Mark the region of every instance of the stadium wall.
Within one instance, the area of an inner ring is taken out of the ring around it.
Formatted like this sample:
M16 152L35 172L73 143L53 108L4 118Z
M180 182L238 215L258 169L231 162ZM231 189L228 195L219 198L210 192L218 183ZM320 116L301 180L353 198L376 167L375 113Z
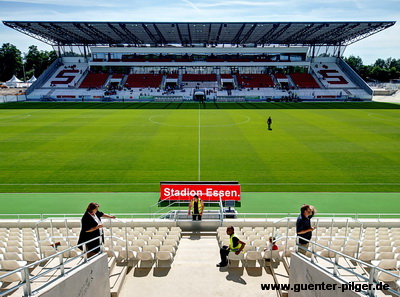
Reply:
M62 278L46 289L41 290L36 296L41 297L52 297L56 296L63 297L77 296L82 297L107 297L111 296L109 277L107 254L103 253L102 255L97 257L96 259L85 264L80 267L74 272L70 274L66 278Z
M316 265L312 264L309 260L304 259L296 253L292 253L291 255L289 279L289 283L291 284L291 288L288 292L288 297L306 297L313 296L336 297L338 294L339 289L337 287L342 287L345 283L329 274ZM350 297L366 296L351 290L344 290L340 292L340 296ZM311 285L320 285L322 288L323 283L325 285L323 290L311 290ZM305 286L297 291L295 286L302 286L300 285L307 286L310 290L305 289ZM336 289L328 289L328 285L336 285Z

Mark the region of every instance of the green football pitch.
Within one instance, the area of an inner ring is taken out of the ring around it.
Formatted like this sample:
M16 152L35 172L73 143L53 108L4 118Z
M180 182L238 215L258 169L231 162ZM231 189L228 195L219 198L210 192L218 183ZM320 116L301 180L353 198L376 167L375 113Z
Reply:
M390 193L390 202L385 212L397 212L400 201L400 105L379 103L252 103L209 103L201 105L196 103L24 103L0 104L0 188L3 213L13 204L8 193L84 193L144 193L156 195L160 181L238 181L242 186L242 192L259 192L274 198L261 200L270 205L279 203L279 193L312 193L313 197L319 193L355 193L340 202L357 207L363 204L363 198L354 204L348 200L363 193L366 197L376 192L381 197ZM271 131L267 129L266 120L271 115L273 122ZM122 206L116 212L125 212L124 203L115 203ZM258 212L257 202L248 212ZM157 202L157 198L152 200L145 208ZM41 200L32 198L32 205ZM307 202L302 195L300 204ZM370 212L375 212L372 202ZM261 212L271 212L263 207ZM148 211L139 207L143 213ZM242 209L247 210L244 203Z

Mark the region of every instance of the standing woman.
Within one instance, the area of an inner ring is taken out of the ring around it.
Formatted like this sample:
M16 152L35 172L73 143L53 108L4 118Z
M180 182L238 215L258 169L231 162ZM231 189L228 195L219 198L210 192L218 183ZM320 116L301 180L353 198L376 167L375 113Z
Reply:
M82 229L81 230L78 242L80 244L97 237L102 236L102 242L104 242L104 236L102 228L103 226L101 219L102 217L115 219L115 216L106 215L102 212L98 211L99 204L91 202L88 206L81 220ZM99 247L100 243L99 238L86 244L86 250L88 251L94 248L94 250L88 253L88 258L91 257L100 251ZM78 247L83 251L83 246Z

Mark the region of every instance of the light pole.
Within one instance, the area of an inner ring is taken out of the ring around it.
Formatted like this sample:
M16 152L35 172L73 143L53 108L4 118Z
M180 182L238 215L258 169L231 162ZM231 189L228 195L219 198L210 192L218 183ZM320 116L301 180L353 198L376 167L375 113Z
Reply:
M22 66L23 68L24 82L25 84L26 82L26 75L25 70L26 56L24 52L22 62L23 62Z

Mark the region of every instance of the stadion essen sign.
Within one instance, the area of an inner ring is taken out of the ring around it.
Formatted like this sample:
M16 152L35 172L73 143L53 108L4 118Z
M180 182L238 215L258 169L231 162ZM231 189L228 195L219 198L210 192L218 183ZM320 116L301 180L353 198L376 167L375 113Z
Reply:
M240 184L187 184L189 183L181 184L178 183L174 184L164 184L160 183L160 200L178 200L187 201L192 199L194 195L196 195L205 201L219 201L219 199L226 200L240 201L241 191Z

